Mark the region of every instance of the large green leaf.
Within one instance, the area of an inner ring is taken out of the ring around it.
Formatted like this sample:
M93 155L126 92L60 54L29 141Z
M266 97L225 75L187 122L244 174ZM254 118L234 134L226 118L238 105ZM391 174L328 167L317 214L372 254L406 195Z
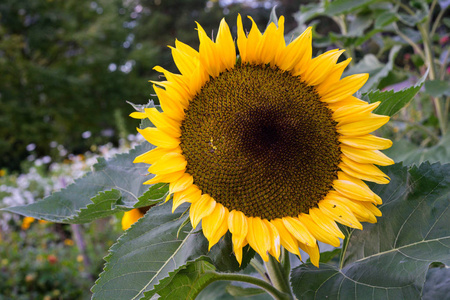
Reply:
M450 134L445 135L447 136L443 136L437 144L431 147L426 148L418 146L405 139L398 140L394 142L392 147L384 151L386 155L398 162L402 161L404 165L420 164L423 162L428 161L431 163L439 162L444 163L450 163Z
M372 91L364 95L363 99L368 101L371 103L381 101L381 103L374 111L374 113L385 115L392 116L398 112L402 108L409 103L421 88L429 72L426 72L418 81L415 86L401 90L402 91L395 92L392 90L382 92L377 90L378 91Z
M325 14L332 16L339 15L345 13L351 12L361 8L367 6L371 3L375 2L375 0L337 0L331 2L326 6L325 10Z
M364 224L364 231L350 230L348 244L344 253L341 268L326 264L321 264L319 269L309 264L302 265L294 269L291 276L294 293L300 299L420 299L429 265L434 262L450 263L450 233L448 220L450 220L450 164L445 165L424 163L420 166L408 169L399 164L383 169L391 179L391 184L374 186L373 190L380 195L384 202L380 209L384 213L377 224Z
M173 215L171 211L172 202L168 202L161 205L152 207L141 219L128 230L110 250L110 254L106 258L107 263L103 272L93 288L94 299L141 299L146 291L149 297L158 290L151 291L164 279L161 289L171 281L176 279L178 272L186 269L189 262L193 262L202 257L207 261L212 263L217 271L238 271L246 266L254 254L254 251L245 251L241 268L232 252L231 238L228 234L208 251L208 242L201 232L199 225L196 230L192 228L190 222L185 222L188 218L188 214L181 213L190 206L182 205ZM196 290L196 286L190 286L186 289ZM189 268L188 273L195 272ZM197 276L191 273L188 277Z
M434 97L450 96L450 83L447 81L435 80L431 80L426 82L425 83L425 89L428 94Z
M125 154L120 154L109 160L99 158L98 163L94 165L93 170L64 189L49 196L38 202L23 206L10 207L2 210L55 222L82 223L113 214L118 211L133 208L139 201L139 207L153 204L161 201L167 193L167 187L160 185L156 185L150 188L142 183L150 178L146 176L148 167L144 164L132 164L136 156L152 149L154 147L148 143L144 143Z

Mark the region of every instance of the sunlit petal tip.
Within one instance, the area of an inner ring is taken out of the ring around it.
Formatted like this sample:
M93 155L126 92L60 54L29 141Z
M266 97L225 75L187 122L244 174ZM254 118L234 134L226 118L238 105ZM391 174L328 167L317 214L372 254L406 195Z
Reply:
M135 119L144 119L148 116L145 113L141 112L131 112L133 113L129 114L129 116Z
M207 194L203 194L200 199L192 204L190 210L190 218L193 228L196 228L198 224L201 220L202 218L211 214L214 209L216 205L216 201L213 199Z
M248 220L249 228L247 236L247 240L250 245L261 257L264 261L268 261L269 257L268 256L268 251L270 250L271 246L270 238L270 234L269 230L262 220L258 217L249 217Z

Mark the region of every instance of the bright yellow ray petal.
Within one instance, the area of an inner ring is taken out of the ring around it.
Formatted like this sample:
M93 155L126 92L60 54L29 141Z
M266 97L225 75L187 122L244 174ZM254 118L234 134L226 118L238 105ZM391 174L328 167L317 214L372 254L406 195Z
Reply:
M303 244L299 244L300 248L305 252L309 254L311 263L315 266L318 267L319 267L320 252L319 251L318 245L316 244L312 246L305 245Z
M387 184L389 183L389 179L385 177L372 175L362 172L359 170L355 170L349 167L349 166L342 162L343 163L339 164L339 168L345 173L353 177L367 181L376 182L374 183L383 184ZM370 164L365 164L366 166L370 166Z
M308 214L300 214L298 218L308 229L314 237L316 239L320 241L331 245L335 247L339 247L340 246L340 242L338 238L322 228L317 224L314 221Z
M198 62L198 54L196 58L195 58L186 53L181 50L180 49L180 45L186 45L176 40L176 48L169 46L169 47L172 51L172 56L177 67L181 74L187 77L193 76L192 75Z
M360 201L353 201L355 202L361 205L362 205L368 210L375 216L377 217L381 217L382 215L381 211L373 204L368 202Z
M143 184L154 184L163 182L167 183L173 181L174 181L181 177L185 172L184 170L180 171L164 174L159 175L159 174L155 176L151 179L144 182Z
M174 137L178 137L182 135L181 134L180 123L168 117L167 117L165 113L161 113L155 108L147 108L146 107L145 112L151 122L159 129L165 132Z
M341 107L352 106L356 106L367 105L368 103L353 96L351 96L334 103L327 103L328 108L330 108L333 112L341 108Z
M250 245L261 257L264 261L268 261L268 252L271 247L270 238L270 234L269 230L264 222L258 217L248 217L248 229L247 240Z
M374 109L379 106L380 102L374 102L376 103L359 105L349 106L343 106L333 112L333 119L340 123L341 125L352 122L359 121L362 119L367 118Z
M210 215L214 209L216 205L216 201L209 196L208 194L203 194L198 201L195 202L191 205L190 210L190 217L191 223L193 228L196 228L199 222L206 216Z
M282 246L288 250L288 251L297 255L300 257L299 246L298 240L292 236L290 232L288 231L284 225L282 220L280 219L274 219L270 221L277 229L280 235L280 241Z
M343 154L352 160L360 163L367 164L374 164L384 166L390 165L395 163L393 160L378 150L364 150L344 145L341 145L340 147Z
M222 62L226 69L232 69L236 62L236 51L234 42L228 25L223 18L220 23L219 30L217 35L216 42L217 51Z
M352 95L362 87L368 79L369 75L367 74L355 74L344 78L327 89L324 88L320 89L318 88L319 95L321 95L321 101L328 103L335 102L342 100Z
M156 162L149 167L149 172L155 174L166 174L175 172L183 170L185 170L187 163L186 159L185 158L182 154L174 153L168 153L162 157Z
M390 118L389 116L378 115L374 114L370 114L369 116L364 118L361 120L341 125L342 124L337 124L337 132L342 135L349 136L359 136L368 134L379 128L388 122Z
M228 226L229 230L232 234L233 251L234 251L237 260L241 265L242 259L242 247L246 245L247 241L246 237L248 233L248 223L247 218L243 213L239 211L234 210L229 213L228 220Z
M125 230L129 229L130 227L142 217L145 215L137 208L136 208L129 211L125 212L123 216L121 221L122 229Z
M335 85L339 82L341 77L344 70L348 65L351 62L352 58L349 58L344 61L339 63L334 66L324 81L316 87L316 91L318 91L321 95L334 88Z
M288 217L283 217L282 219L283 223L286 228L299 242L310 246L316 243L316 240L306 227L298 218Z
M200 54L200 61L203 67L208 71L209 75L214 76L212 77L217 77L221 71L225 70L225 66L223 65L218 53L216 50L216 46L213 41L209 38L204 30L198 22L196 22L197 26L198 34L200 42L199 52Z
M339 141L343 144L356 148L368 150L382 150L390 148L393 145L391 140L375 136L368 134L369 135L357 136L339 136Z
M179 102L179 99L175 99L170 96L167 91L161 88L156 85L152 85L157 95L160 102L161 107L166 115L173 119L177 121L181 121L184 117L184 109L182 103Z
M273 22L269 24L264 33L258 45L257 49L258 61L263 62L261 63L267 64L274 61L277 54L285 47L284 32L284 17L280 17L278 21L278 28Z
M372 191L370 189L362 180L352 177L348 175L343 172L338 172L338 179L333 182L333 186L337 192L349 198L361 201L369 201L377 204L381 203L381 198Z
M173 198L173 202L172 213L182 204L187 202L189 203L193 203L199 200L201 196L201 192L196 185L191 185L186 189L179 192L175 192Z
M193 179L192 175L185 173L182 177L177 180L170 183L169 188L169 194L182 191L186 189L193 184Z
M137 131L150 143L158 147L173 149L179 146L180 142L179 138L171 136L157 128L147 127L148 128L141 129L137 128Z
M163 73L165 78L170 82L176 83L181 91L181 89L191 97L195 95L190 94L189 83L189 78L186 77L181 75L170 72L160 66L155 66L153 69L158 72Z
M312 52L312 42L311 44L312 36L311 31L313 27L308 27L303 33L288 45L280 51L278 53L276 57L275 63L280 69L288 71L292 70L296 66L301 67L305 65L311 58Z
M147 118L147 114L144 112L132 112L129 116L136 119L143 119Z
M133 162L134 163L142 163L153 164L163 156L169 153L181 153L181 148L177 147L173 149L163 148L157 147L136 157Z
M272 223L265 219L263 219L263 221L269 230L270 234L270 238L271 246L269 252L279 263L279 257L281 252L280 247L281 246L280 235L277 229Z
M205 216L202 220L202 226L203 232L205 236L209 241L209 245L208 252L220 239L228 230L228 222L227 224L228 216L228 209L221 204L217 203L214 208L211 214Z
M254 18L248 17L252 22L252 26L250 31L248 35L247 41L246 54L246 58L250 63L255 64L260 64L259 58L257 50L258 45L262 37L262 35L253 19Z
M361 203L365 202L363 201L357 201L351 200L345 197L344 197L338 193L333 191L331 191L327 196L328 198L338 202L342 203L342 205L350 209L355 216L358 220L359 221L363 221L371 223L375 223L376 222L376 218L371 211L364 206L359 203Z
M237 21L237 43L239 51L239 55L241 59L242 63L248 62L247 61L247 54L246 56L247 50L247 37L245 33L243 28L242 19L240 14L238 14Z
M345 237L343 233L340 230L335 221L323 213L320 209L316 208L313 208L309 210L309 214L315 222L317 224L322 228L332 234L340 238L344 238Z
M350 209L345 206L340 202L327 198L328 194L323 200L319 201L318 205L320 210L325 214L336 221L347 226L354 228L361 229L362 231L362 226L360 222L356 218Z
M329 71L332 69L339 57L345 50L340 50L334 49L336 50L331 50L311 60L310 64L305 71L301 70L294 72L293 76L299 75L301 76L303 81L305 81L309 85L314 86L319 84L325 80L328 75Z

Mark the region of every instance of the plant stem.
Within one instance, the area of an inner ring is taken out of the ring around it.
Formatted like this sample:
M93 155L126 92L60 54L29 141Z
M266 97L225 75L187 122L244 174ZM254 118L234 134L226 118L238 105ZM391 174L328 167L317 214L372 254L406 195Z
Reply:
M253 258L252 258L250 262L250 264L260 275L260 276L268 282L270 282L270 278L269 280L267 273L266 275L266 271L264 267L257 259Z
M226 273L210 272L215 275L211 282L223 280L228 281L237 281L249 283L260 287L267 291L274 299L279 300L291 300L293 299L291 295L283 292L277 289L269 283L265 281L255 277L247 275L241 274Z
M273 286L282 291L286 293L290 294L291 292L288 279L288 275L285 274L284 266L280 263L272 256L270 254L268 262L265 263L266 267L268 273ZM289 259L289 257L286 258Z

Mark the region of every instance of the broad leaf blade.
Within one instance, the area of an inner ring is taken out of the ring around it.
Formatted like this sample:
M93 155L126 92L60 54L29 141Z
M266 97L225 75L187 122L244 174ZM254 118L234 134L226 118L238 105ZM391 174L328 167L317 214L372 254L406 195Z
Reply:
M363 231L354 230L350 233L349 244L345 251L343 269L321 263L319 270L310 264L302 265L293 270L291 278L295 295L300 299L337 299L343 296L353 299L420 299L429 264L435 261L450 264L450 233L447 222L450 218L450 165L445 165L424 163L419 167L413 167L408 170L400 165L395 165L384 169L392 182L386 186L378 185L372 189L385 201L381 208L383 215L377 224L365 224Z
M371 103L381 101L381 103L374 111L374 113L391 116L395 115L399 110L409 103L421 88L428 74L428 70L420 79L415 86L396 92L392 90L382 92L378 91L370 92L364 95L364 99L368 100Z
M2 210L55 222L80 223L89 222L97 218L108 216L118 211L133 208L138 201L140 206L151 205L163 199L167 191L159 185L147 191L149 187L141 184L148 179L147 175L147 164L133 164L134 158L139 155L152 149L154 147L148 143L143 143L125 154L120 154L109 160L99 158L98 163L94 165L94 170L77 180L66 188L49 196L42 200L25 206L8 207Z

